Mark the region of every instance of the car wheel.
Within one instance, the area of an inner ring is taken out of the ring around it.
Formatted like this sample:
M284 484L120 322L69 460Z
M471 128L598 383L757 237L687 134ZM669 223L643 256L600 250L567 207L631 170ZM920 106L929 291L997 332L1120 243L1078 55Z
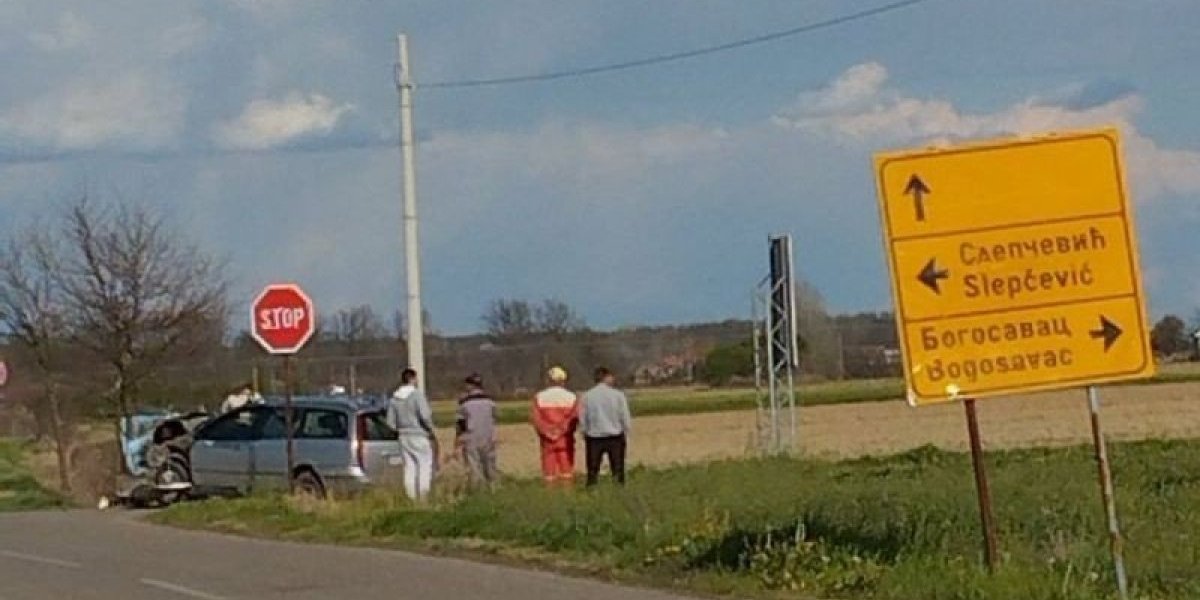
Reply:
M319 477L312 471L306 470L298 473L294 480L294 493L298 495L305 495L322 499L326 498L326 491L324 486Z
M190 471L185 459L174 454L168 461L165 467L158 477L158 484L163 485L168 485L182 483L191 483ZM159 493L159 503L163 505L169 505L181 500L186 496L186 492L178 491L167 491Z

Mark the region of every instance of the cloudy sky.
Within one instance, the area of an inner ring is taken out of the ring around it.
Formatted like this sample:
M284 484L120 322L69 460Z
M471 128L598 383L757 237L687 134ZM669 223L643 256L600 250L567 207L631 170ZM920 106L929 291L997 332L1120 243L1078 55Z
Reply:
M597 327L745 317L751 288L765 270L766 236L773 231L794 234L799 268L837 311L886 309L890 302L869 159L874 151L940 140L1114 124L1124 131L1152 312L1192 313L1200 303L1200 119L1193 103L1199 98L1200 4L1192 0L1008 0L928 0L901 10L774 42L655 67L550 82L467 89L417 90L418 177L427 302L436 327L452 333L475 330L482 307L495 297L557 297L574 305ZM229 258L240 301L271 280L298 280L326 311L367 302L385 313L402 303L403 275L394 58L396 32L409 32L417 84L571 69L682 51L804 25L885 4L888 0L559 0L374 2L365 0L4 0L0 9L0 229L9 230L83 193L158 203L197 241Z

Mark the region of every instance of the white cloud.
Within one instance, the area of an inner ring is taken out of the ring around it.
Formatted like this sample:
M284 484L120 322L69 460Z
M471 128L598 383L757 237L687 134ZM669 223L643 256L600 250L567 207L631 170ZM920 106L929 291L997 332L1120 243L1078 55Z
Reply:
M1162 148L1155 141L1140 133L1134 122L1143 105L1142 97L1132 93L1124 93L1096 102L1079 102L1084 90L1075 90L1075 98L1044 99L1035 96L991 113L967 113L945 99L913 97L887 85L887 70L876 62L853 66L823 89L801 94L796 103L775 115L774 122L783 127L825 137L840 143L855 145L940 144L956 139L1006 135L1025 135L1055 130L1112 125L1119 127L1123 132L1132 179L1141 197L1151 197L1166 193L1200 193L1200 152Z
M264 150L277 147L310 135L324 135L333 131L342 116L353 110L352 104L337 104L329 98L317 93L305 94L293 92L281 100L262 99L251 101L240 115L234 119L217 125L213 133L213 139L222 148L234 150Z
M878 97L888 77L887 69L878 63L870 62L853 66L827 86L819 90L801 93L797 102L798 106L803 106L805 114L813 116L822 115L836 115L865 109Z
M0 140L11 137L25 143L60 151L88 150L108 146L118 146L139 151L164 148L176 141L184 123L186 99L174 84L164 78L156 78L140 72L132 72L108 81L74 81L42 97L0 114Z
M93 31L92 25L71 11L62 14L54 28L43 31L37 31L29 34L29 40L38 48L46 52L58 52L70 50L79 47L89 40Z

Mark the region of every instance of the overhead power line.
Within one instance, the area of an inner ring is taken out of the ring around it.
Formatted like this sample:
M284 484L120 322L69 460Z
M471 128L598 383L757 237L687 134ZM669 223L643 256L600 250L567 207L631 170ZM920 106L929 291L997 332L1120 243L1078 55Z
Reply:
M417 87L428 89L445 89L478 87L537 82L580 77L631 69L678 61L770 42L818 30L825 29L894 11L928 1L924 0L902 0L873 8L783 30L711 46L674 53L654 56L622 62L550 72L491 78L444 81L417 85Z

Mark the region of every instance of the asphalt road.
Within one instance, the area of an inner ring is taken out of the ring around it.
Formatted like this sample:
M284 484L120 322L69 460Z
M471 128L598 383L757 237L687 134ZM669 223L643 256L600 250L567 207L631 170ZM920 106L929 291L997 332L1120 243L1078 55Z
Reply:
M679 600L669 594L493 565L392 551L261 541L205 533L180 531L146 524L123 512L70 511L0 515L0 600L39 600L53 598L122 600L188 598L207 600L241 598L471 600L535 600L543 598L567 598L574 600Z

